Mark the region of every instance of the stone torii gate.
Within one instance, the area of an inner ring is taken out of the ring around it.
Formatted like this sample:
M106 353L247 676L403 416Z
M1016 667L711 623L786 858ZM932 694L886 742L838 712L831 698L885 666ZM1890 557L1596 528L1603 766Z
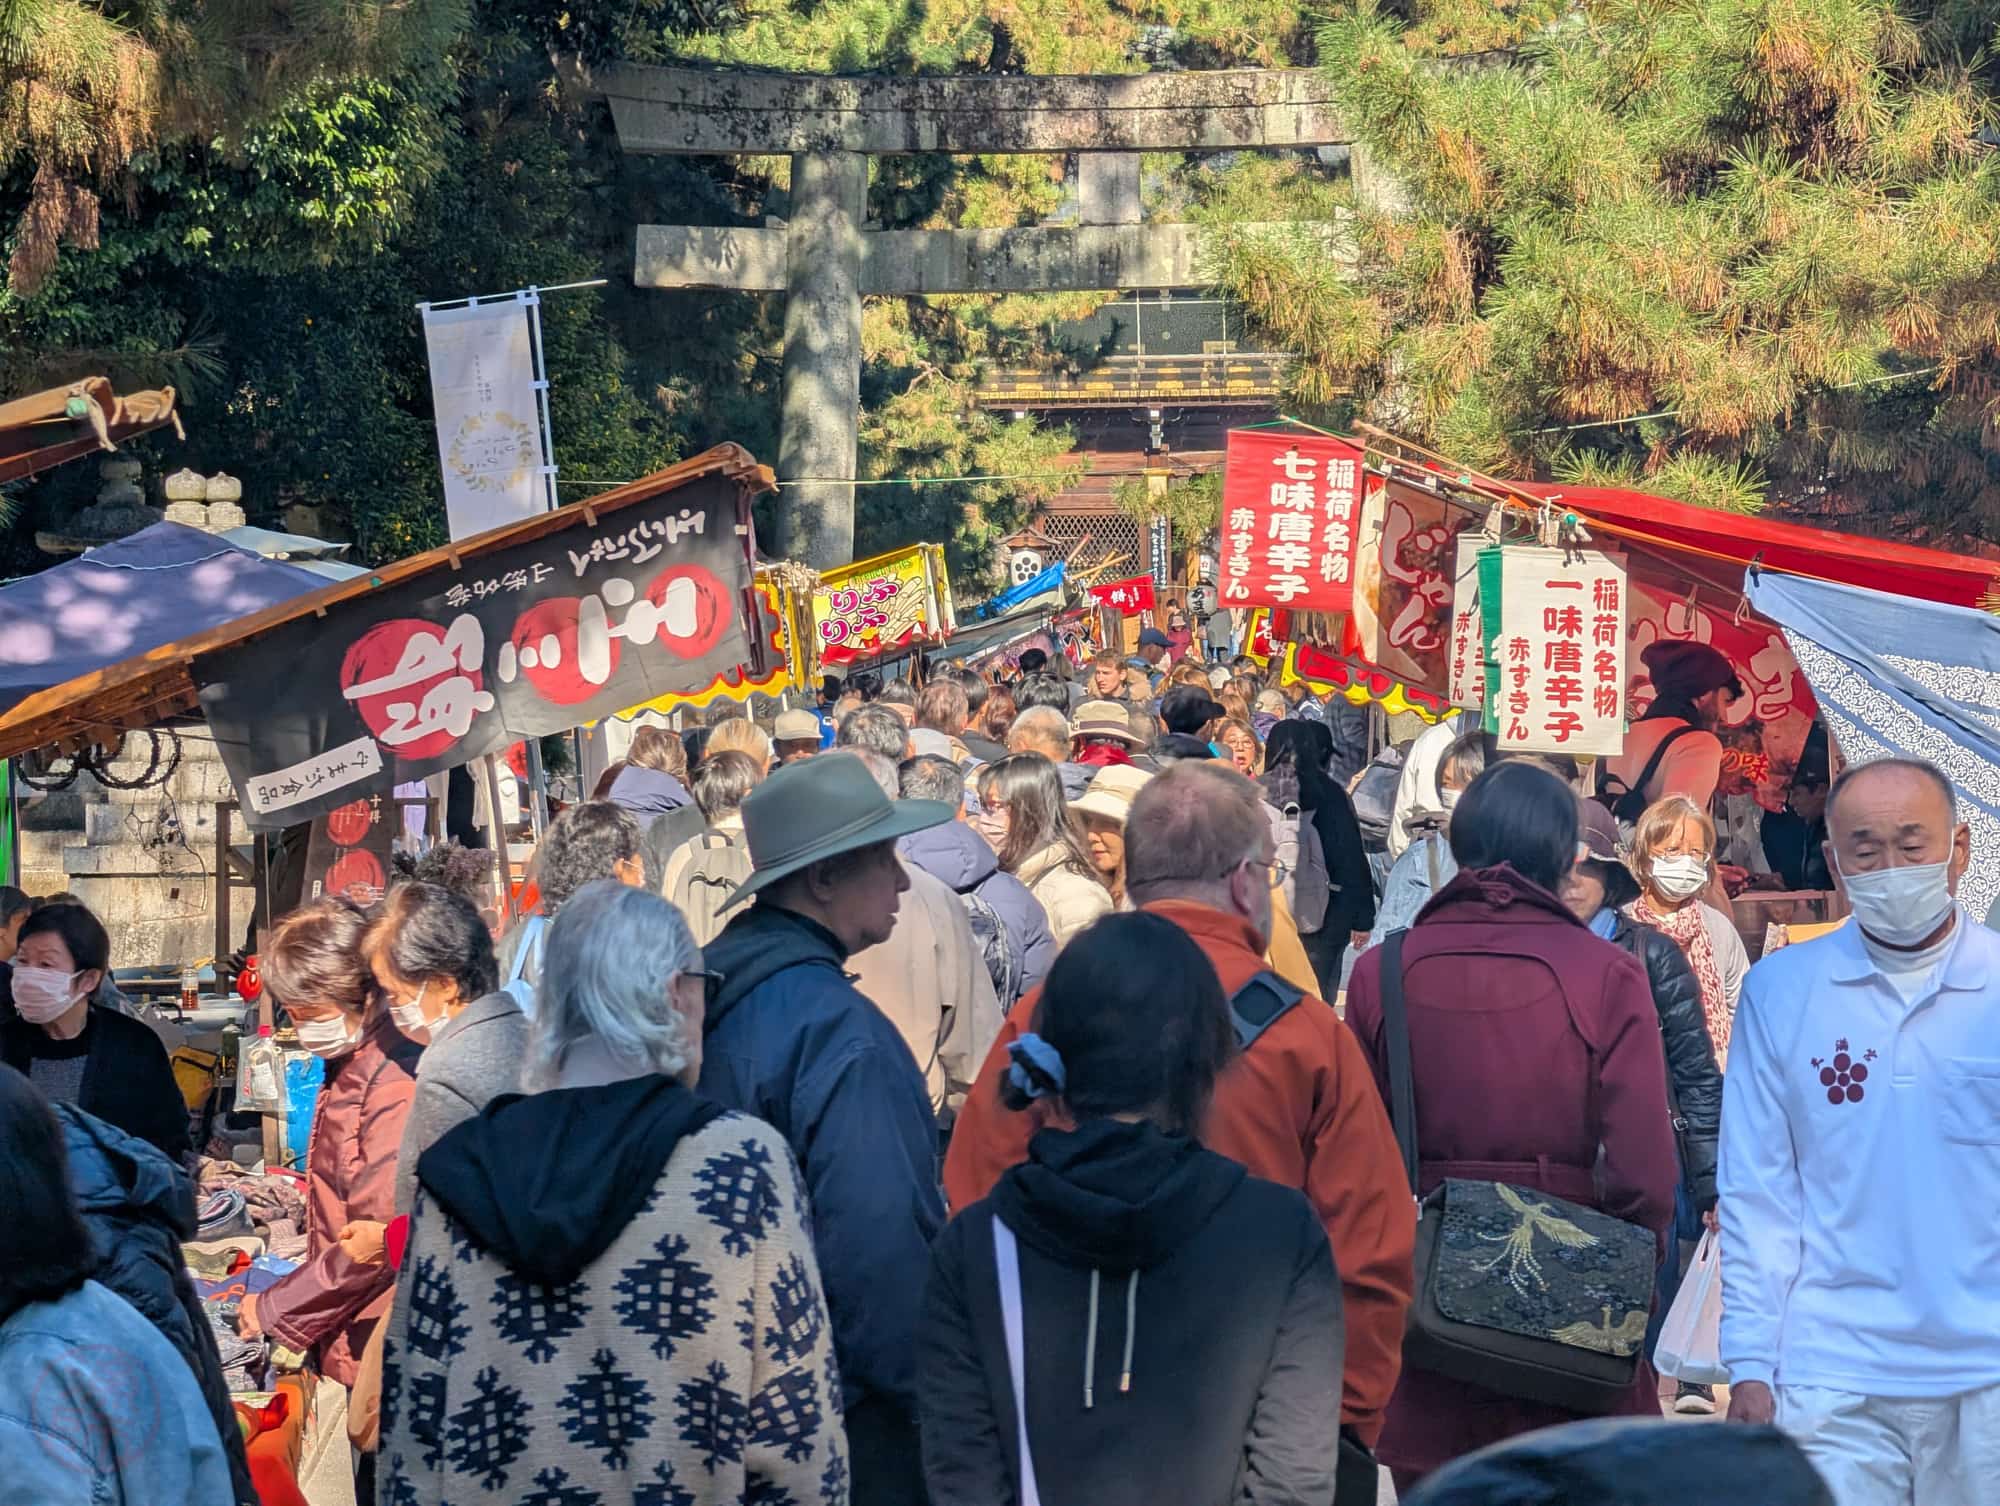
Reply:
M640 287L786 292L778 476L784 490L776 552L823 568L852 558L863 296L871 294L1053 292L1204 287L1203 230L1186 224L1141 224L1139 152L1321 146L1352 140L1330 109L1325 82L1310 70L1237 70L1070 77L995 75L904 77L802 75L623 65L597 74L624 151L691 155L790 154L792 215L782 228L638 227L635 280ZM1078 224L989 230L863 230L870 155L920 153L1079 153ZM1333 226L1320 226L1331 256Z

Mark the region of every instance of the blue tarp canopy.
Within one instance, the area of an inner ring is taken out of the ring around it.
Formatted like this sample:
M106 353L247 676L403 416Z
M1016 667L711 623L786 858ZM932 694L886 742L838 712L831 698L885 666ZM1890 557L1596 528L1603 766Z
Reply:
M0 586L0 712L38 692L327 585L324 576L265 558L200 530L165 521L41 572Z
M2000 902L2000 618L1978 609L1899 596L1767 571L1752 571L1745 590L1751 609L1780 626L1819 704L1820 712L1849 766L1891 756L1928 761L1946 773L1958 793L1957 812L1972 834L1972 861L1957 894L1979 919Z

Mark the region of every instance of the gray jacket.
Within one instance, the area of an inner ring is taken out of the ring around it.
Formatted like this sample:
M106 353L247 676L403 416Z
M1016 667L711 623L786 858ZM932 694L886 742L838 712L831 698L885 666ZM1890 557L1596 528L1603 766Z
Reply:
M529 1025L526 1017L507 993L497 992L478 999L437 1030L420 1059L415 1078L415 1089L399 1150L394 1205L398 1213L409 1213L417 1185L417 1158L448 1131L481 1111L492 1097L518 1090Z

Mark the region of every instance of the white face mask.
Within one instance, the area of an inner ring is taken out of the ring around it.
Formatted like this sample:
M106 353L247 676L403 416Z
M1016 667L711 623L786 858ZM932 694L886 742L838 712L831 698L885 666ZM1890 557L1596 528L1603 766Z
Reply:
M351 1053L359 1043L359 1032L350 1033L347 1018L342 1014L331 1019L294 1022L300 1044L314 1054L324 1059L334 1059Z
M437 1022L432 1021L424 1011L423 1004L428 988L427 980L420 988L417 996L407 1004L391 1005L389 1012L393 1022L406 1037L415 1038L420 1034L428 1035Z
M1441 808L1447 813L1453 812L1463 791L1456 789L1445 789L1440 791Z
M1651 861L1650 871L1654 884L1661 894L1671 899L1684 900L1701 892L1709 883L1708 865L1705 861L1691 855L1657 857Z
M75 982L77 975L52 968L18 965L12 969L13 1002L17 1011L24 1020L37 1025L47 1024L59 1018L73 1007L80 997Z
M1916 947L1943 925L1955 902L1949 890L1949 861L1936 863L1902 866L1840 876L1857 923L1872 938L1891 947Z

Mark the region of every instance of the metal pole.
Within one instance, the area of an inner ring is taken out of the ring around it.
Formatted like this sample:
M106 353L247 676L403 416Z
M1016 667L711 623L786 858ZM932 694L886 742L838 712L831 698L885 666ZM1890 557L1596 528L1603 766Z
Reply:
M533 385L537 393L543 432L545 462L544 475L547 508L552 510L560 505L556 493L557 468L553 443L552 424L549 400L549 384L544 359L543 338L539 314L540 289L532 286L515 296L526 304L530 330L534 377Z

